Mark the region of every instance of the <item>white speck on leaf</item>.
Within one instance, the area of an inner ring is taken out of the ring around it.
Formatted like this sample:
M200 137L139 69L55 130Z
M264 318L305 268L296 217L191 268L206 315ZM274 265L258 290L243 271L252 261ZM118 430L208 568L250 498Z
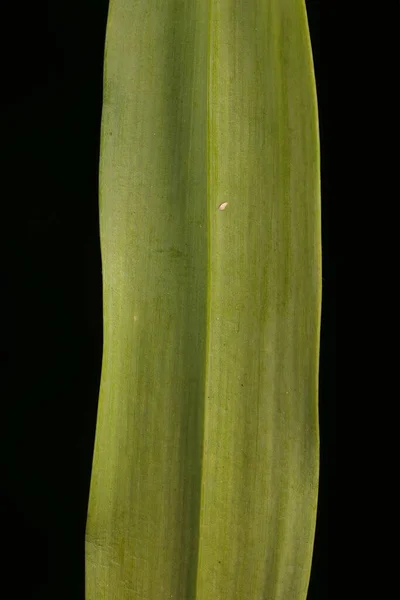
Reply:
M229 202L224 202L219 205L218 210L223 211L227 207L228 203Z

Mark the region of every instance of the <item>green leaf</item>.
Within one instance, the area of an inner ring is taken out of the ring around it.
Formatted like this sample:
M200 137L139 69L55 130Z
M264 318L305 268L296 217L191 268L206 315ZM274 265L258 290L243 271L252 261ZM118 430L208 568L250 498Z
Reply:
M321 284L319 152L315 85L304 0L111 0L107 24L100 166L100 220L104 305L104 352L86 536L86 598L94 600L305 600L309 580L316 515L319 451L317 393Z

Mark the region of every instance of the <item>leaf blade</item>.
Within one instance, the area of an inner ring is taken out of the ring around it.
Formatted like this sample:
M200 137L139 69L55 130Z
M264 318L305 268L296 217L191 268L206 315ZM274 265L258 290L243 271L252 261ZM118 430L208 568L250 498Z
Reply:
M315 94L304 5L296 0L247 2L240 0L181 3L177 0L155 3L113 0L110 7L107 30L100 178L100 217L104 295L104 353L86 538L87 600L144 598L205 599L306 598L315 522L318 471L317 383L320 298L319 160Z

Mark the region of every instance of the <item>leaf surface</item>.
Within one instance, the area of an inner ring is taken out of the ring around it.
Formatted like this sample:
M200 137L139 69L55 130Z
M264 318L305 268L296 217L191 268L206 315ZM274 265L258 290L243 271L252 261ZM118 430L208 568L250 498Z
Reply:
M316 515L319 452L317 394L321 283L319 152L315 87L305 7L302 0L111 0L107 24L100 166L100 225L103 278L104 344L101 384L86 535L86 600L305 600L309 581Z

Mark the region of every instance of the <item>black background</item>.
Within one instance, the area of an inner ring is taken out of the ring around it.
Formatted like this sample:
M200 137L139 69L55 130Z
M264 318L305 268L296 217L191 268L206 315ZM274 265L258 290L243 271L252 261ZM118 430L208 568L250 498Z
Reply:
M102 326L101 270L98 227L98 166L102 84L102 63L107 10L107 0L54 1L45 3L11 2L2 8L1 65L1 150L1 293L2 305L1 352L1 476L0 480L2 561L1 566L2 589L8 589L7 598L84 600L84 534L101 362ZM330 235L328 172L324 126L326 103L322 82L320 43L320 2L307 2L319 98L321 136L324 270L320 387L321 461L320 502L313 565L308 600L321 600L329 595L328 543L330 539L334 420L334 333L333 270Z

